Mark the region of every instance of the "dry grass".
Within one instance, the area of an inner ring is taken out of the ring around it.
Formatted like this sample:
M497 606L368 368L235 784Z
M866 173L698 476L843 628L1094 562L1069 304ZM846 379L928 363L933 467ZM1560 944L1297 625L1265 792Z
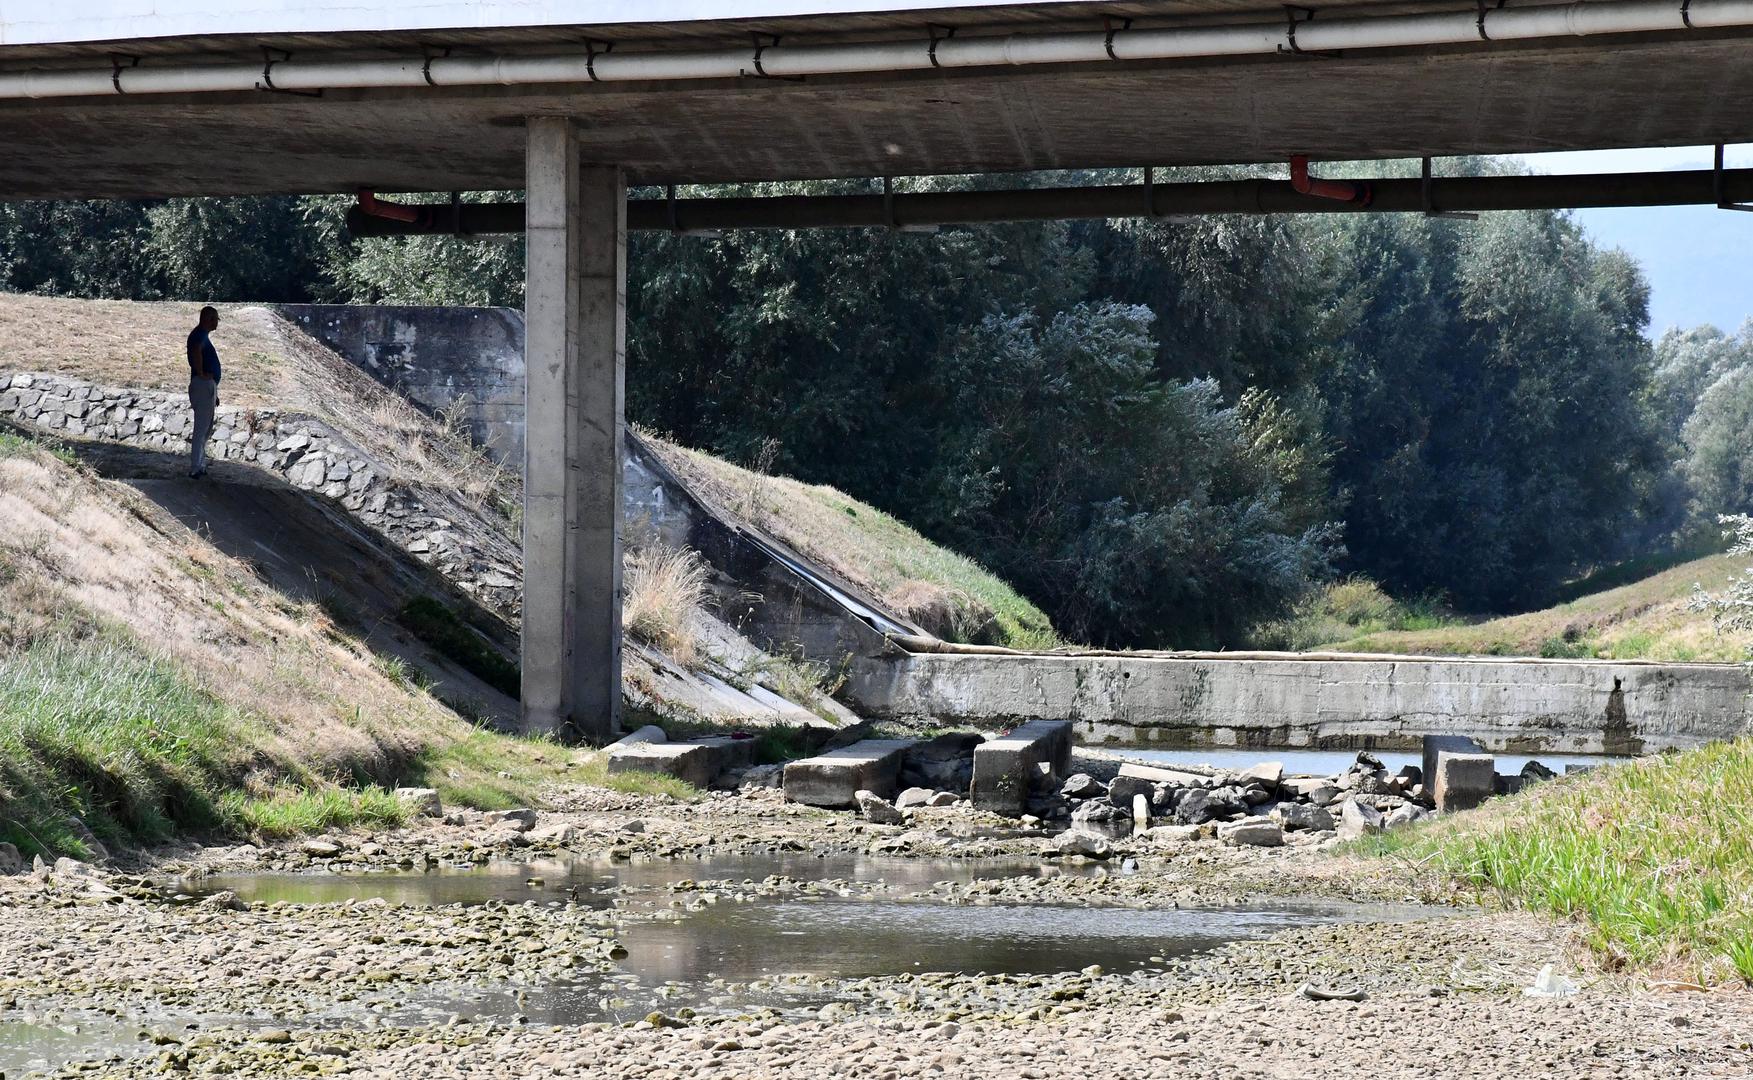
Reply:
M1047 649L1061 644L1044 613L975 561L940 547L899 521L828 486L810 485L782 476L769 476L644 434L666 465L721 512L742 518L895 613L947 639Z
M128 486L99 479L12 435L0 438L0 594L0 667L60 655L58 642L106 641L156 679L160 673L188 689L180 698L214 703L210 713L226 724L227 761L237 769L243 797L260 803L290 791L316 792L369 779L386 784L424 774L422 766L481 734L414 684L391 677L364 644L334 624L317 604L297 604L262 583L250 569L167 517ZM534 753L515 740L497 739L497 771ZM64 681L78 691L79 666L62 664ZM526 790L546 774L531 767L518 781ZM100 659L89 662L91 679L109 678ZM453 778L458 786L474 782L468 768ZM127 716L111 716L123 730Z
M1370 633L1360 637L1330 642L1322 647L1354 651L1460 655L1534 655L1642 659L1681 662L1737 662L1748 659L1753 633L1718 633L1709 614L1687 608L1695 582L1715 591L1749 563L1747 556L1710 555L1630 583L1543 610L1471 624L1416 631Z
M188 332L197 324L200 304L87 300L0 293L0 369L53 372L105 385L176 392L186 390L189 376L184 346ZM264 308L221 305L221 328L213 336L226 372L222 390L226 404L262 406L277 403L283 390L277 358L282 354L273 318Z
M653 546L627 552L624 564L623 626L626 634L659 648L683 667L695 667L700 663L698 630L704 617L709 571L701 557L693 550Z

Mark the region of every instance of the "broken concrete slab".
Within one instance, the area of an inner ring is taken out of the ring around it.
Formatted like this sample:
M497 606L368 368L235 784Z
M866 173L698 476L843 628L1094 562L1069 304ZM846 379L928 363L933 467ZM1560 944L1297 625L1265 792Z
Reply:
M1158 767L1127 763L1120 767L1117 775L1156 782L1163 782L1179 787L1198 788L1213 787L1217 779L1208 775Z
M1457 753L1444 750L1437 755L1432 789L1437 810L1445 813L1474 809L1496 793L1495 757L1491 754Z
M1486 748L1472 738L1454 735L1427 735L1422 736L1421 782L1428 788L1434 786L1437 755L1442 752L1470 754L1483 754L1488 752Z
M625 735L604 749L612 752L619 748L645 743L662 743L668 741L667 736L663 729L655 725L645 725Z
M1217 835L1219 840L1232 846L1276 847L1284 845L1284 830L1279 824L1263 817L1250 817L1239 821L1217 825Z
M1072 742L1071 722L1042 720L1021 725L1005 736L983 742L974 750L974 772L969 795L976 808L1019 817L1024 811L1030 791L1031 777L1038 773L1036 765L1047 764L1054 775L1064 776L1069 770Z
M904 755L915 740L903 739L868 739L814 757L788 762L784 768L782 786L788 800L826 808L854 807L858 791L867 790L885 798L895 796Z
M754 740L714 737L686 742L644 742L618 745L609 752L606 769L611 774L632 771L654 772L672 776L701 788L708 788L725 770L747 768L753 761Z
M1238 781L1245 785L1250 782L1257 781L1269 788L1276 788L1284 777L1284 766L1282 762L1269 761L1254 765L1238 774Z

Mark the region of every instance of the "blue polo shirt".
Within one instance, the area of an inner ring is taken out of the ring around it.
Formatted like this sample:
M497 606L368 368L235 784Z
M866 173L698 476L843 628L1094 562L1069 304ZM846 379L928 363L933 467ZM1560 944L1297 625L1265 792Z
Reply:
M187 341L187 353L193 354L198 345L200 354L204 359L207 370L211 371L216 385L221 379L221 369L218 356L207 331L199 326L189 333ZM200 377L200 370L191 355L190 361L191 377Z

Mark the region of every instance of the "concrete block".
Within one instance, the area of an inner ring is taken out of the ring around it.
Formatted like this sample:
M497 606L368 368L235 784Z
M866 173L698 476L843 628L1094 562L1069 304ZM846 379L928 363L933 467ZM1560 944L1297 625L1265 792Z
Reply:
M688 742L644 742L617 745L608 753L607 770L610 774L631 771L645 771L670 775L701 788L708 788L724 770L735 768L744 768L752 764L754 740L718 737Z
M862 790L887 798L895 796L904 755L915 740L892 739L888 740L866 740L814 757L786 763L783 775L783 789L788 800L828 808L854 807L857 793Z
M976 808L1018 817L1023 813L1030 790L1031 777L1037 764L1048 764L1054 774L1064 776L1069 769L1073 728L1069 721L1033 721L1017 728L1007 735L984 742L974 750L974 768L970 797Z
M1496 787L1495 758L1489 754L1454 753L1445 750L1438 753L1436 760L1433 789L1435 804L1439 812L1453 812L1475 808L1493 795Z
M645 725L627 734L606 748L611 752L620 748L645 743L660 743L667 742L667 736L663 729L654 725Z
M1270 789L1277 787L1283 779L1284 767L1282 762L1270 761L1260 763L1245 770L1238 774L1238 781L1245 784L1256 780Z
M1278 847L1284 845L1284 831L1280 825L1262 817L1250 817L1240 821L1217 825L1218 839L1232 846Z
M1438 753L1445 752L1468 754L1481 754L1488 753L1487 749L1472 738L1453 735L1427 735L1422 736L1422 745L1421 780L1428 788L1434 785Z

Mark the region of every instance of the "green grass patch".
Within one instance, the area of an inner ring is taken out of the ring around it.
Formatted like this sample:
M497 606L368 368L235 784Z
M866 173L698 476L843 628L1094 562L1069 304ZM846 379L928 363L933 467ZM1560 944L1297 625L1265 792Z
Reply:
M359 789L329 788L318 789L286 788L265 796L248 796L233 792L222 797L219 806L225 823L232 831L268 839L286 838L329 829L362 826L401 826L410 819L410 811L390 790L378 787Z
M574 753L549 738L505 735L479 729L425 753L398 779L398 786L434 787L445 805L497 811L536 804L543 785L576 776L578 771L564 768Z
M162 840L180 828L211 828L223 820L218 801L224 778L236 769L245 718L183 678L173 666L150 658L115 634L80 639L52 636L7 657L0 667L0 837L31 853L86 853L65 825L68 815L78 816L103 840Z
M1252 647L1293 651L1307 651L1331 647L1352 648L1378 634L1403 631L1427 631L1458 624L1464 621L1444 607L1436 598L1394 599L1368 578L1354 577L1328 585L1307 597L1287 617L1258 626L1250 636Z
M593 756L571 774L579 783L629 794L665 796L681 801L694 801L702 795L701 791L691 784L669 775L637 770L610 774L607 770L606 755L600 753Z
M493 688L515 700L521 696L521 670L517 663L507 658L480 634L471 628L457 611L430 597L416 597L398 613L397 620L417 637Z
M1753 739L1745 738L1695 751L1599 769L1490 804L1486 809L1366 841L1368 850L1396 853L1514 905L1581 922L1587 942L1609 963L1659 973L1680 973L1700 982L1753 981Z

